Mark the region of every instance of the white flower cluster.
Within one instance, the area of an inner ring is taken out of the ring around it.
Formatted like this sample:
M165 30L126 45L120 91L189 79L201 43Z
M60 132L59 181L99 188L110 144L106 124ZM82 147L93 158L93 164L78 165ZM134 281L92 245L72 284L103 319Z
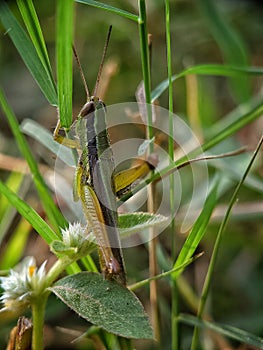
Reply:
M61 231L63 238L63 242L67 248L81 248L86 241L92 242L94 239L91 233L87 233L87 229L80 224L79 222L76 222L68 225L70 226L66 229L62 229Z
M68 247L81 247L86 239L87 239L86 230L78 221L77 223L69 224L69 227L66 229L62 229L63 243Z
M29 304L31 296L37 295L40 292L42 292L45 286L45 279L46 275L45 270L46 260L38 269L36 266L36 260L32 257L28 257L21 262L15 270L10 270L10 274L5 277L0 277L1 286L3 290L3 293L0 299L4 304L6 308L14 308Z

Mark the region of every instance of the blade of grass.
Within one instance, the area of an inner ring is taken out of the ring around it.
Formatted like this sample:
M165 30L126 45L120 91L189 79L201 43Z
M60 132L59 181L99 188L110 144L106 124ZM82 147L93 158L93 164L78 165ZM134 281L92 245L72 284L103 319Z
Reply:
M255 120L263 114L263 103L261 102L255 106L252 110L247 113L240 115L240 118L232 123L225 129L216 133L212 138L203 144L200 148L196 149L191 152L186 156L181 158L176 161L171 165L169 165L157 173L153 174L150 178L143 181L138 185L134 187L134 189L126 195L122 197L121 202L124 202L132 196L150 183L158 180L174 169L175 171L177 167L179 167L190 158L195 157L203 152L207 151L234 134L235 132L239 130L246 125Z
M20 130L25 134L31 137L40 143L52 152L58 157L66 164L71 167L75 165L75 161L73 157L72 152L69 148L62 145L55 141L53 137L51 132L50 132L40 124L35 121L31 119L24 119L20 126Z
M148 43L147 22L145 0L139 0L139 16L138 20L139 28L140 46L141 54L142 69L144 86L145 94L145 101L147 105L147 139L153 139L152 118L152 111L149 105L151 102L151 78L150 71L149 50ZM150 153L153 152L153 144L150 144Z
M252 157L246 169L233 194L231 198L224 218L220 226L214 247L211 258L204 284L201 297L197 315L198 318L201 318L203 313L211 283L212 279L212 275L214 270L216 261L218 254L224 231L227 225L232 209L236 202L239 191L243 184L250 170L263 143L263 136L262 136ZM197 348L198 338L198 330L199 329L195 328L193 337L192 342L191 350L195 350Z
M226 16L223 17L219 12L216 2L208 0L200 0L197 2L207 24L209 29L214 37L221 50L226 62L232 64L243 66L248 66L248 57L246 49L241 39L231 26L227 23ZM250 81L247 76L243 77L237 77L231 79L231 83L232 89L236 96L239 102L244 102L249 99L251 91Z
M47 243L51 243L54 239L59 239L59 237L49 226L36 212L33 208L28 205L27 203L17 196L15 192L11 191L4 183L0 181L0 191L17 210L32 226L41 236Z
M165 12L166 34L167 62L168 86L168 94L169 116L169 129L168 146L169 160L170 166L174 161L174 143L173 132L174 128L173 117L173 95L172 72L172 59L171 44L170 21L170 0L165 0ZM172 295L171 304L172 302L171 315L171 337L172 349L177 350L179 347L179 333L177 317L179 308L179 298L177 285L177 281L174 279L172 279L171 293ZM174 174L169 175L170 192L169 190L170 211L171 213L175 212L175 181ZM174 216L170 224L171 240L171 257L173 263L176 256L175 225L175 219Z
M3 269L8 269L14 267L19 262L23 255L27 241L29 235L32 229L32 228L31 224L22 217L21 217L20 221L16 227L16 228L12 234L12 235L8 242L5 246L5 251L1 254L1 258L0 269L5 270Z
M215 180L213 185L207 198L201 213L192 228L184 244L174 265L174 269L180 265L182 265L191 257L198 246L205 233L213 211L216 205L217 201L217 192L219 181ZM180 270L174 273L172 276L175 280L183 272Z
M25 25L38 55L42 63L45 68L49 73L51 79L53 79L53 75L45 42L39 21L32 0L16 0ZM54 81L53 84L55 86Z
M173 82L187 75L191 74L204 75L226 76L231 76L231 77L250 74L251 75L263 75L263 67L241 67L237 65L228 65L206 64L203 65L198 65L190 67L175 75L173 75L172 80ZM168 88L169 84L169 80L165 79L152 91L151 96L151 100L152 102L160 97L163 92Z
M145 0L138 0L139 16L138 20L139 30L140 46L143 80L146 108L145 108L147 115L145 116L147 120L146 129L146 139L151 140L153 137L152 112L151 104L151 79L149 50L147 26L147 17ZM158 303L157 280L151 280L150 285L150 295L151 315L153 327L156 339L160 341L160 328L158 310ZM149 273L150 277L156 276L158 272L156 251L157 243L157 238L154 233L154 228L149 228ZM154 206L156 193L154 184L151 184L148 188L147 212L154 213L156 208ZM152 154L154 147L153 142L149 146L148 154Z
M11 190L0 180L0 191L17 210L21 215L25 219L26 219L45 241L49 244L53 241L61 238L61 235L54 232L46 222L39 216L37 212L24 201L20 198L19 198L17 194ZM68 273L77 273L81 271L81 270L76 262L66 268ZM90 261L86 257L85 261L89 261L89 265L91 265Z
M61 126L67 129L71 126L72 122L72 96L73 80L72 73L73 75L72 60L73 29L74 0L57 0L57 31L56 38L57 46L56 44L57 52L56 51L57 59L57 70L58 92L58 107Z
M201 320L196 317L189 315L181 314L178 318L179 321L196 327L209 329L230 338L242 343L249 344L253 346L257 347L257 349L263 349L263 339L253 334L232 326L226 325L222 325L217 323L205 321Z
M134 291L135 290L144 286L150 283L151 280L158 280L165 277L169 276L177 271L182 270L186 269L185 268L203 255L203 253L201 253L187 260L181 265L177 266L177 267L167 271L160 274L144 280L138 282L130 286L129 285L129 289Z
M40 59L34 46L28 37L23 29L14 16L5 1L0 1L0 18L3 25L10 37L24 62L37 83L50 104L55 105L57 104L57 99L56 88L54 84L54 81L50 73L42 63Z
M0 221L0 246L13 221L16 214L16 210L4 196L1 196L1 201L0 199L1 204ZM23 195L25 193L23 184L24 176L21 174L12 172L6 181L7 186L16 193L19 191ZM22 186L23 190L21 191Z
M221 142L234 134L234 133L242 128L262 115L263 111L263 103L259 103L249 112L242 115L242 113L240 117L240 118L236 120L225 128L217 133L217 134L211 136L211 139L207 141L202 145L202 149L204 152L212 148Z
M92 0L75 0L76 2L85 4L91 6L108 11L129 19L137 22L138 20L138 16L134 14L130 13L126 11L112 6L107 4Z
M24 136L20 130L19 125L16 118L3 93L2 89L0 89L0 104L2 109L6 116L11 129L20 150L27 162L31 172L33 180L37 189L38 193L43 205L45 211L52 225L56 231L59 231L59 227L63 227L66 225L66 221L54 203L54 201L50 194L48 189L39 171L38 166L32 154L29 146Z

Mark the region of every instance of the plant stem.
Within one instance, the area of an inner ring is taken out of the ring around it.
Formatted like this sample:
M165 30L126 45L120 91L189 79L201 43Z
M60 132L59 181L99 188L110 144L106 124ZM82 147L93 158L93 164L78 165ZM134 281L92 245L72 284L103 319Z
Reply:
M170 165L174 163L174 147L173 130L174 126L173 119L173 96L172 73L172 60L171 47L170 24L170 7L169 0L165 0L165 11L166 33L167 60L168 85L169 111L169 136L168 143L169 155L169 159ZM178 309L178 292L176 280L172 279L171 301L172 305L171 312L171 337L172 349L174 350L178 349L178 323L177 319ZM175 212L175 189L174 174L169 175L170 187L170 208L171 212ZM173 217L170 225L171 235L171 246L172 262L174 263L176 255L175 242L175 221Z
M147 138L150 139L153 137L152 123L151 102L151 83L149 58L148 37L147 29L146 24L146 15L145 0L139 0L139 20L138 18L139 25L140 47L141 51L142 69L144 85L145 93L145 98L147 106ZM154 145L150 144L150 152L154 151L153 150L153 146Z
M47 293L46 295L42 295L34 300L31 305L32 311L33 326L32 343L32 350L42 350L43 348L43 330L44 322L45 308L47 300Z
M56 261L56 262L51 268L48 272L46 276L46 283L47 287L51 286L53 283L58 277L66 268L68 266L76 260L71 259L66 256L65 256Z
M151 86L150 65L149 52L146 13L145 0L139 0L138 4L139 10L139 19L138 17L140 42L142 66L143 78L144 83L145 97L147 117L146 138L150 140L153 136L152 117L151 92ZM159 340L160 336L159 325L158 309L157 296L157 283L155 279L150 282L150 297L152 321L156 339ZM149 228L149 235L150 239L149 244L149 272L150 278L158 274L157 268L156 247L157 241L154 232L154 228ZM148 212L153 213L155 208L154 207L154 202L155 194L153 183L148 188L148 197L147 208ZM149 153L152 153L154 149L154 145L151 142L149 150Z

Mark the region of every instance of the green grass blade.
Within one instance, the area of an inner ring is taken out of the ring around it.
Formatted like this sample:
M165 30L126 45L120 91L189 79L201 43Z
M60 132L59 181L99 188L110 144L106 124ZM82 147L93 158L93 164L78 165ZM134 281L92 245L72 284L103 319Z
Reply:
M5 1L0 1L0 19L2 23L27 67L38 84L43 93L48 100L50 104L55 105L57 104L57 98L56 89L52 78L49 73L43 65L32 43L12 13Z
M145 0L139 0L139 13L140 13L138 21L139 25L140 48L141 54L142 69L145 94L145 98L147 118L147 123L146 127L147 139L152 139L154 135L153 136L152 117L152 110L149 104L151 103L151 82L149 50L148 43L147 20L146 11ZM153 144L150 144L150 153L154 152L153 151Z
M43 65L49 73L51 80L53 75L45 42L39 21L33 4L32 0L16 0L25 25L38 55Z
M10 190L4 183L0 181L0 191L18 211L32 226L41 236L47 243L51 243L54 239L59 239L59 237L49 226L35 211L34 209L16 195L16 193Z
M198 246L205 233L210 219L217 202L217 197L218 181L215 182L207 198L201 213L196 221L189 234L184 244L174 265L174 268L184 264L187 260L191 258L194 252ZM182 270L174 272L172 276L175 280L182 272Z
M248 102L243 103L239 105L231 111L221 118L215 122L205 130L204 131L204 135L207 135L206 138L210 137L217 134L218 133L222 130L226 128L233 123L238 120L241 116L249 113L256 108L262 103L262 96L259 94L250 99Z
M50 194L48 189L40 173L36 162L32 154L29 146L24 136L20 130L19 125L15 116L4 95L3 91L0 88L0 104L2 109L6 116L11 129L14 136L21 152L28 164L36 187L38 191L39 196L41 200L45 211L54 229L59 230L59 227L64 227L66 223L64 218L54 203L53 199Z
M165 11L166 33L167 62L168 86L168 94L169 116L169 134L168 141L169 163L172 164L174 160L174 145L173 132L174 128L173 105L173 93L172 70L172 54L171 43L170 4L170 0L165 0ZM179 307L179 296L177 288L177 281L174 279L172 280L171 293L172 298L171 303L171 342L173 350L179 349L179 331L177 318ZM176 212L175 205L175 179L174 174L171 174L169 178L169 183L170 187L169 196L170 209L171 213ZM176 232L175 225L175 219L174 216L170 224L170 230L171 234L170 238L171 242L171 259L174 263L176 256L176 236L172 233Z
M243 67L236 65L228 65L206 64L203 65L198 65L190 67L175 75L173 75L172 80L173 82L187 75L191 74L204 75L227 76L231 77L245 75L249 74L250 75L263 75L263 68L259 67ZM151 98L152 102L157 99L165 92L169 85L169 80L167 79L162 82L152 91Z
M126 11L112 6L107 4L92 0L75 0L76 2L85 4L91 6L111 12L126 18L137 22L138 20L138 16L134 14L130 13Z
M204 329L209 329L239 342L247 344L257 347L257 349L263 349L263 339L250 333L238 328L232 326L226 325L222 325L217 323L205 321L201 320L196 317L189 315L181 314L178 318L179 321L183 323Z
M40 124L35 121L31 119L24 119L20 126L20 130L25 134L31 137L37 141L41 144L46 148L52 152L58 157L66 164L70 167L75 166L75 160L72 154L72 150L67 147L62 145L55 141L53 137L51 132L50 132Z
M13 222L14 218L16 214L16 210L4 196L1 196L0 201L1 205L0 216L0 244L1 246L2 242L11 226ZM6 185L13 191L16 193L20 193L24 194L25 193L24 189L21 192L21 188L23 188L23 183L24 177L23 175L18 173L12 172L6 181Z
M168 276L171 275L177 271L181 271L183 270L192 263L198 258L202 255L202 253L195 256L193 257L188 260L185 261L183 265L180 265L175 268L173 268L170 270L163 272L162 273L138 282L129 286L129 289L133 291L146 285L150 283L150 281L154 280L158 280Z
M263 104L262 102L252 106L251 110L243 114L242 108L239 110L237 115L235 116L235 120L226 127L210 136L211 138L200 147L194 150L187 155L177 160L171 165L169 165L161 170L157 173L153 174L150 178L143 181L133 188L133 190L122 197L119 205L129 199L130 197L138 192L152 182L158 180L164 176L172 171L177 171L177 168L182 166L188 159L192 159L196 157L200 154L212 148L232 135L246 125L255 120L263 114Z
M202 151L206 151L210 149L224 140L231 136L236 132L246 125L250 123L255 120L262 115L263 111L263 103L261 103L251 110L251 111L240 116L240 118L238 119L216 134L214 135L210 135L211 139L203 144L202 147Z
M13 232L8 242L6 243L4 252L1 255L0 269L5 270L14 267L21 259L23 255L28 238L29 235L32 230L31 224L22 217L21 217L20 221Z
M243 66L248 66L248 59L246 49L241 39L235 31L230 26L225 19L226 16L223 17L218 11L216 2L209 0L199 0L198 2L200 10L204 17L207 23L208 27L215 39L221 50L225 60L227 63L232 64ZM233 91L240 102L244 102L250 98L250 82L248 77L236 77L235 79L231 79L231 83Z
M67 129L71 126L72 122L72 98L73 80L72 55L73 33L73 20L74 8L73 10L74 0L58 0L57 5L57 33L56 37L57 45L57 72L58 94L58 103L60 120L61 126Z
M209 291L216 262L220 246L222 240L223 234L227 225L232 209L236 202L239 191L248 175L255 160L263 143L263 136L262 136L252 157L248 165L245 170L243 175L241 179L236 187L234 192L231 198L224 218L220 226L216 240L208 269L203 288L199 306L197 315L199 319L202 317L204 309L207 299ZM196 327L195 329L193 337L191 350L195 350L197 348L198 338L198 330Z

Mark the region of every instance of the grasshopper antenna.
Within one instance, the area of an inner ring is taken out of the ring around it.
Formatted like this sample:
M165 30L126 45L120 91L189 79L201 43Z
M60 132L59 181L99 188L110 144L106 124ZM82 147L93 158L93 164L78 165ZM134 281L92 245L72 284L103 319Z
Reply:
M82 67L80 63L80 61L75 48L74 45L72 46L74 55L80 72L81 78L83 82L87 97L87 101L90 97L90 95L89 91L85 78L84 73Z
M105 59L109 42L112 29L112 25L110 25L109 29L105 43L104 48L100 65L97 77L95 86L94 88L93 95L96 96L97 91L101 75Z

